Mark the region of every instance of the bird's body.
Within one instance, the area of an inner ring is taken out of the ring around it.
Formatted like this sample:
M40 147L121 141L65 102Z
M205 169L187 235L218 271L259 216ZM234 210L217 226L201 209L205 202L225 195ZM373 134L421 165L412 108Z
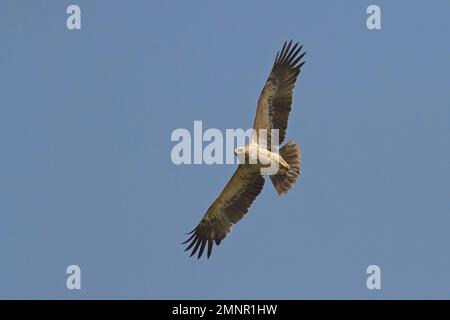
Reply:
M223 190L217 198L210 206L197 227L189 233L190 237L183 243L189 243L186 251L192 249L191 257L198 251L198 259L202 255L207 244L207 256L210 257L214 243L218 246L231 230L232 225L237 223L247 212L252 203L262 190L265 182L264 176L269 176L278 194L284 194L290 191L300 173L300 150L298 144L290 141L278 150L276 145L283 143L286 136L287 123L292 103L292 97L296 80L304 63L302 59L305 53L299 54L303 46L298 47L298 43L292 46L292 40L288 43L285 42L281 51L277 53L273 67L268 79L262 91L259 99L250 144L235 149L235 154L238 158L240 163L237 169ZM275 137L273 131L277 132Z
M268 176L276 174L287 173L290 168L289 164L283 159L281 155L277 152L272 151L256 143L251 143L236 149L235 153L238 158L240 163L251 166L253 168L261 171L261 175L266 175ZM272 172L265 170L261 170L263 168L276 168Z

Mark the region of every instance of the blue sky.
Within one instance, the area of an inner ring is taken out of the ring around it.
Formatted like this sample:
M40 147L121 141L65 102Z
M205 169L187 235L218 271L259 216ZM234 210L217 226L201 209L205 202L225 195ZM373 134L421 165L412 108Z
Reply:
M1 1L0 6L0 84L2 91L0 98L0 298L78 298L199 299L260 298L269 299L338 298L450 298L450 257L448 253L450 214L450 42L449 1L344 1L197 1ZM299 142L303 153L302 176L288 196L278 197L269 182L246 216L208 260L189 259L180 243L199 220L235 170L235 165L174 165L171 161L171 132L177 128L191 129L195 120L202 120L204 128L247 128L252 125L257 99L270 70L276 52L288 38L303 43L307 52L305 68L297 84L287 137ZM70 31L66 28L66 6L77 3L81 8L82 30ZM79 264L82 274L82 289L69 291L65 286L67 265ZM371 31L366 28L367 5L379 4L382 15L382 30ZM366 268L374 263L382 269L382 290L366 289Z

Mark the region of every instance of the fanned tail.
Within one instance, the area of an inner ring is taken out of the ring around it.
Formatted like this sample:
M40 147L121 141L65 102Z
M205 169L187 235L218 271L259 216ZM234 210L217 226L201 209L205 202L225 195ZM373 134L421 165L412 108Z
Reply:
M270 176L270 178L278 194L280 195L288 193L296 181L298 176L302 173L300 171L301 159L301 155L299 145L292 141L290 141L282 147L279 152L280 156L287 162L290 167L289 172L282 174L278 174Z

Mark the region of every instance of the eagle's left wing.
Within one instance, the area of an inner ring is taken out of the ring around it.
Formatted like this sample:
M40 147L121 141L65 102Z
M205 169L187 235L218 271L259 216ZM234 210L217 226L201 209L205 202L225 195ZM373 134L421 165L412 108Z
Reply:
M207 256L210 257L214 242L218 245L226 236L231 230L232 224L236 224L247 212L252 203L260 193L264 185L265 180L261 175L259 169L254 166L244 165L239 165L237 169L217 199L213 202L200 222L194 230L189 233L191 236L182 244L190 243L185 251L192 249L191 257L198 251L198 258L200 258L207 244L208 244Z
M279 137L278 143L281 144L285 138L289 114L291 110L293 92L296 80L301 68L305 62L300 60L304 57L306 52L299 54L303 46L298 47L298 42L292 47L292 40L288 43L284 43L281 52L277 52L273 67L269 77L259 97L256 115L253 127L252 137L252 141L260 144L264 143L269 150L271 147L271 129L278 129ZM267 134L267 141L264 136L259 136L260 129L265 129Z

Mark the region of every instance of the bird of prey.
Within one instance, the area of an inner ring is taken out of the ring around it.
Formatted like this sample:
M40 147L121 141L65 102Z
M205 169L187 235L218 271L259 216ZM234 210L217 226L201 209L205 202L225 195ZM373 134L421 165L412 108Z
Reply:
M291 110L293 92L297 78L305 62L301 59L306 55L299 43L292 45L292 39L289 43L285 42L281 50L277 52L271 72L259 97L250 143L235 150L235 154L238 158L240 163L237 169L219 196L211 205L195 229L188 233L189 238L182 244L190 243L184 251L192 250L191 257L197 253L200 259L207 245L207 257L210 257L214 243L218 246L231 230L232 225L240 221L247 212L252 203L262 190L265 182L261 168L270 161L278 163L278 172L269 176L276 190L279 195L287 193L291 188L300 174L300 149L297 143L290 141L278 150L272 149L271 135L265 135L266 143L262 146L259 137L264 132L270 133L272 129L277 130L280 146L285 140L289 114ZM249 160L256 153L256 163L251 161L242 161L243 158Z

